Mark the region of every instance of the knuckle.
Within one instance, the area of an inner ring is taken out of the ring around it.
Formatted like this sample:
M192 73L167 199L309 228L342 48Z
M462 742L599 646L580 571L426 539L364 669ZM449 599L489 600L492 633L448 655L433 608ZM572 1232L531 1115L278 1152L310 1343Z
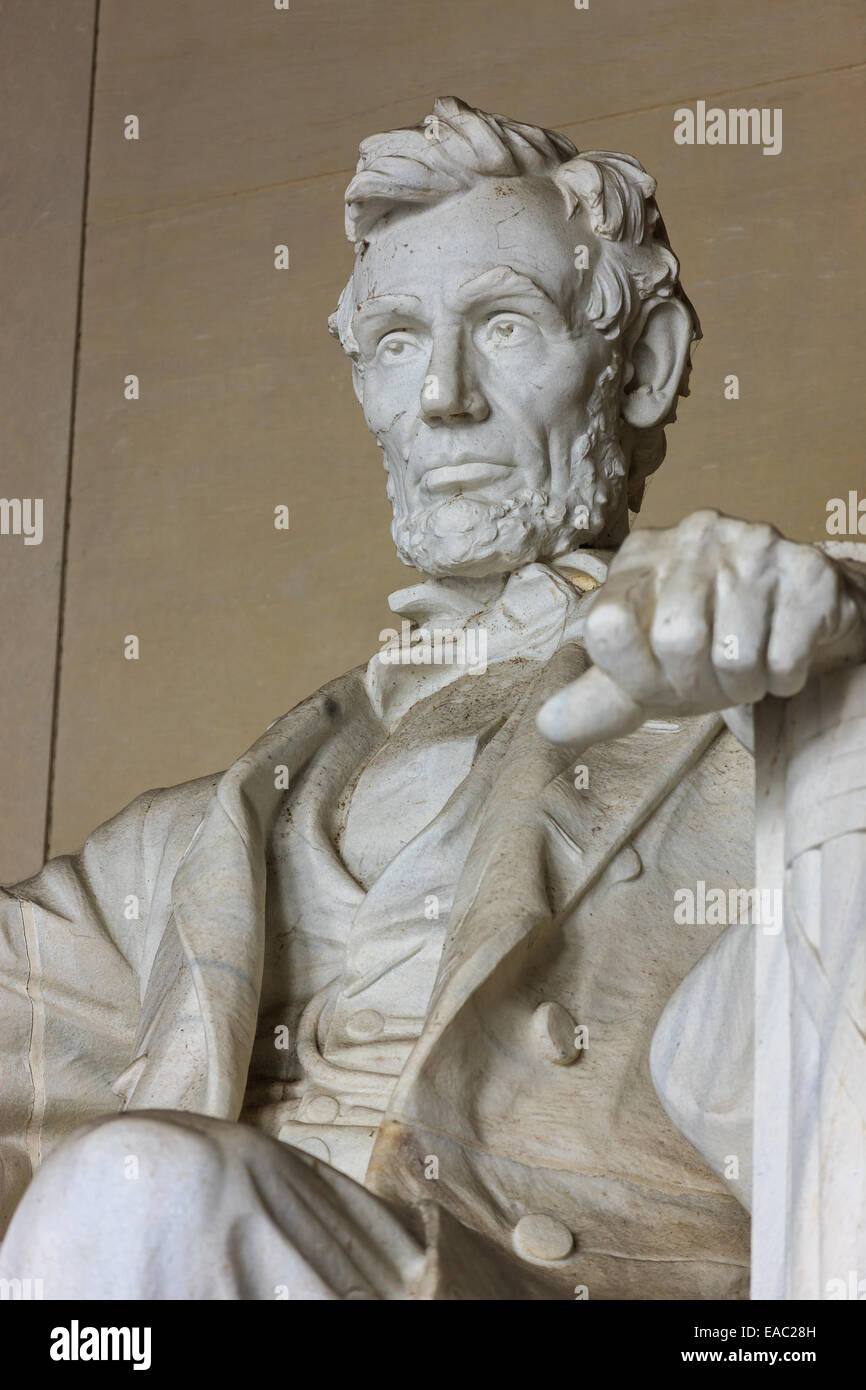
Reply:
M618 649L629 642L634 637L637 621L632 608L624 601L612 599L597 603L588 616L585 630L587 643L603 651Z
M653 549L659 542L659 537L666 534L658 528L644 527L637 531L631 531L621 545L611 567L613 570L621 556L625 556L633 558Z
M790 696L800 691L805 684L809 673L809 662L802 654L769 652L767 660L767 669L768 683L772 692L778 695Z
M771 524L763 522L746 523L746 529L743 534L747 540L751 551L764 556L781 539L780 534Z
M681 528L690 531L701 532L717 524L720 519L720 514L717 510L709 508L700 508L686 517L681 524Z
M713 664L718 672L737 676L746 675L756 671L758 664L756 650L752 647L732 647L722 640L714 644L712 656Z
M661 655L698 656L710 647L710 637L708 625L704 618L696 614L663 614L657 616L653 624L651 638L654 649Z
M777 653L769 651L767 661L767 667L768 675L775 681L783 681L787 682L798 676L801 672L805 673L808 663L802 654L789 652Z
M835 567L816 547L795 542L782 541L781 551L784 558L787 582L795 584L802 589L811 591L822 586L833 589L839 580Z
M819 571L815 571L811 586L811 593L812 601L822 610L834 616L838 609L841 593L841 588L838 576L832 568L822 567Z

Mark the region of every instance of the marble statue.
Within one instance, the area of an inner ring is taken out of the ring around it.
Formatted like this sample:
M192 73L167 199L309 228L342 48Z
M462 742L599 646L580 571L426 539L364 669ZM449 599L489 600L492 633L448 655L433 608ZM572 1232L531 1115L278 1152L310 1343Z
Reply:
M628 531L687 386L698 323L655 200L656 181L630 155L577 151L566 137L441 98L420 126L367 138L346 194L346 226L356 259L330 326L349 358L357 396L384 458L397 552L422 577L390 598L401 637L279 719L224 774L144 794L67 856L2 894L1 976L3 1279L41 1279L46 1297L231 1299L747 1299L753 1169L756 935L781 931L772 896L756 877L753 736L766 737L764 709L784 720L815 682L853 682L856 697L823 704L822 738L845 734L848 798L826 840L863 841L865 742L850 738L866 655L866 547L795 544L769 526L701 510L670 529ZM855 1215L863 1206L863 902L846 888L847 925L824 964L809 965L847 1042L820 1055L828 1097L849 1088L834 1185ZM817 845L793 818L779 879ZM771 905L760 926L727 910L731 902ZM841 1262L865 1253L855 1218Z

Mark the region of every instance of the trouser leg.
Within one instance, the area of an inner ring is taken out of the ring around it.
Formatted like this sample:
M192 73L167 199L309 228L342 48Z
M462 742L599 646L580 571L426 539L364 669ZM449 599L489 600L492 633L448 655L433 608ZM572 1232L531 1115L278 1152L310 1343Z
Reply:
M46 1299L407 1299L431 1296L422 1291L427 1261L424 1237L411 1211L391 1206L336 1170L247 1126L181 1112L141 1111L94 1122L75 1132L48 1158L21 1200L0 1250L0 1278L41 1280Z

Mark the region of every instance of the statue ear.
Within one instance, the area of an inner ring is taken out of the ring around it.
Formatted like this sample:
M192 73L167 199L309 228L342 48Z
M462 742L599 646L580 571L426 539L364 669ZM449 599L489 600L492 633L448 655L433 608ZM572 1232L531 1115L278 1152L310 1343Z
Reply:
M650 428L664 421L673 407L693 336L693 322L686 306L679 299L666 299L649 307L630 355L631 376L627 373L627 382L622 400L622 413L627 422L637 428Z

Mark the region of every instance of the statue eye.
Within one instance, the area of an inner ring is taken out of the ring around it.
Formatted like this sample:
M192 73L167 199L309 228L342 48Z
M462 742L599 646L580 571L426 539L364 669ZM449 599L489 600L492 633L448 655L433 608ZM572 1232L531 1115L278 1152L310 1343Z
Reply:
M485 323L484 336L488 344L494 348L505 348L526 345L537 331L533 323L520 315L499 313Z
M387 363L406 361L418 345L417 340L414 335L404 329L386 333L377 345L376 357Z

